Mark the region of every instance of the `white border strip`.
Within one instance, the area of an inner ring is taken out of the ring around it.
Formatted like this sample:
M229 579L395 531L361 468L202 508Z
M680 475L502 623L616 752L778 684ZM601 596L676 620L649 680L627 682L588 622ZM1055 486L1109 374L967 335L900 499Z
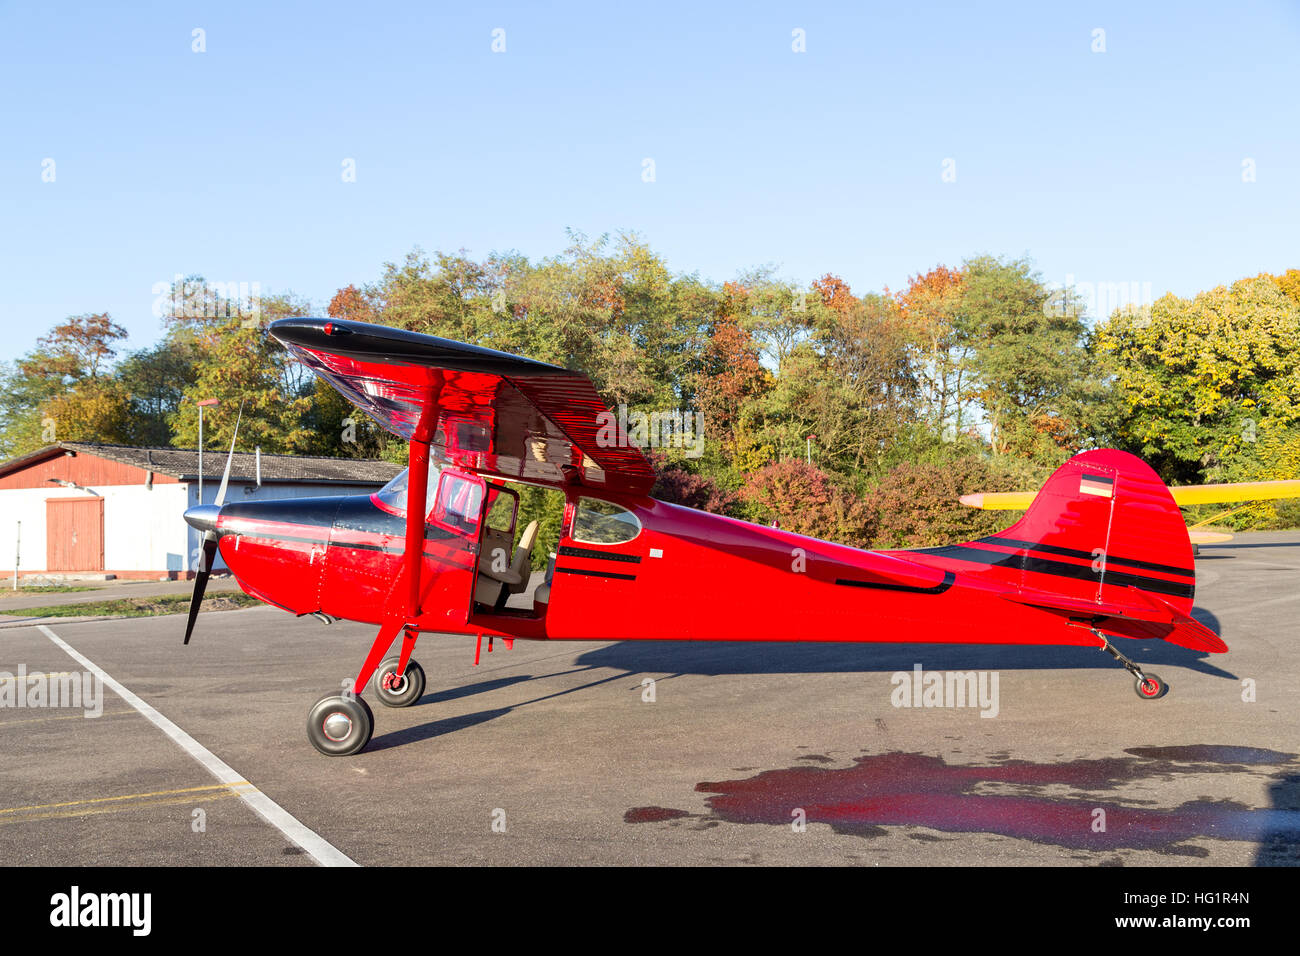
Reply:
M47 626L39 624L38 629L67 654L96 676L128 704L161 730L207 770L221 783L227 785L263 819L300 847L322 866L358 866L358 864L303 824L254 786L245 782L245 778L196 741L186 732L118 682L99 667L60 638Z

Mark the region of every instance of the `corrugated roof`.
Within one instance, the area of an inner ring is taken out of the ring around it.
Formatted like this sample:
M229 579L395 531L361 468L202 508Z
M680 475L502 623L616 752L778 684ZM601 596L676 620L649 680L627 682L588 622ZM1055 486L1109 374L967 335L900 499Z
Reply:
M90 455L189 481L198 478L198 453L196 449L181 449L166 447L142 447L74 442L61 442L0 464L0 476L65 452ZM263 482L292 482L303 481L348 484L381 485L395 477L403 466L386 461L270 454L262 453L261 458L261 475ZM231 481L254 481L256 474L255 453L236 451L231 468ZM204 450L204 480L219 481L226 463L227 450Z

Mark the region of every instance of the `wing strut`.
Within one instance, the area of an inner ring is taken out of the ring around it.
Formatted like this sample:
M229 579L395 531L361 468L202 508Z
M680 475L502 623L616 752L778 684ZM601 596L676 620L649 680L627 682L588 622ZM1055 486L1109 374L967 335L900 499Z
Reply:
M407 577L408 591L405 607L408 621L414 620L420 613L421 573L425 534L425 504L427 496L430 460L430 447L428 442L412 438L409 443L406 530L406 539L403 560Z
M395 675L399 678L404 674L419 631L413 622L419 617L426 520L425 512L430 466L430 447L428 442L414 438L409 442L405 548L401 573L389 593L389 605L382 625L354 684L354 693L361 694L379 666L399 631L404 631L400 662ZM407 586L405 596L400 589L403 583Z

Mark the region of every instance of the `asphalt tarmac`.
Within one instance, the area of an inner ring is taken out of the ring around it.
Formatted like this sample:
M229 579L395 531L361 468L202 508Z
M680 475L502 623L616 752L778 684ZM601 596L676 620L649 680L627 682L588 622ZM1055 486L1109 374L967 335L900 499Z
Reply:
M135 704L105 686L100 717L85 717L86 707L17 707L0 685L0 857L7 865L624 864L1081 865L1296 865L1300 860L1300 660L1300 532L1243 534L1229 544L1204 548L1197 562L1197 617L1221 632L1231 652L1211 656L1156 643L1121 642L1123 651L1170 682L1171 693L1157 702L1138 699L1131 678L1108 655L1089 649L933 645L610 643L500 643L475 666L473 640L425 634L415 651L430 680L419 704L395 711L371 701L377 728L368 749L348 759L319 756L304 736L308 706L355 674L374 635L369 626L294 618L272 608L207 613L183 648L183 615L78 623L64 618L0 630L0 673L107 675ZM919 665L927 672L971 672L986 696L968 706L901 706ZM666 593L648 608L672 635L673 599Z

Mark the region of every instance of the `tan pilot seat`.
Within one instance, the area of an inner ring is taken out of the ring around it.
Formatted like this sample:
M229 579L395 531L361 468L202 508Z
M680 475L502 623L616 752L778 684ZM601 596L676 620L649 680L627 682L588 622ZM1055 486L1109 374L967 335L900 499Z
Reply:
M474 593L474 602L495 607L506 593L519 593L526 589L530 573L531 555L537 537L538 521L533 520L525 529L515 550L512 561L507 569L499 571L493 569L494 557L501 553L510 554L510 540L508 534L489 528L484 532Z

